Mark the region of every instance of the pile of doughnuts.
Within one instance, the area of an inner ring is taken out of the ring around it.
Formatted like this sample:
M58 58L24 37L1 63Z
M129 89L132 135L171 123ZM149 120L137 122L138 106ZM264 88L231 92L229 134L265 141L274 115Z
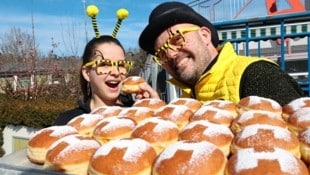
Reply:
M84 114L76 117L63 126L54 126L42 129L33 135L28 142L27 155L30 162L41 165L47 169L70 174L87 175L111 174L150 175L177 174L187 175L196 174L236 175L267 174L288 175L286 174L308 175L310 166L310 107L307 102L308 98L297 99L283 107L274 100L257 96L249 96L242 99L236 104L232 102L223 100L211 100L204 103L188 98L178 98L168 102L157 99L149 99L137 100L132 107L100 107L88 114Z

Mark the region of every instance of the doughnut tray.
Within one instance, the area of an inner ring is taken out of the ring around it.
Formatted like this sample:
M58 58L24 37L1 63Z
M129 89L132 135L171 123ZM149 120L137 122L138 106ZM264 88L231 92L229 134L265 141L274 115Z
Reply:
M51 175L63 175L63 173L56 173L58 172L44 170L42 166L31 163L28 159L26 155L26 149L22 149L24 150L20 150L13 153L0 158L0 174L3 175Z

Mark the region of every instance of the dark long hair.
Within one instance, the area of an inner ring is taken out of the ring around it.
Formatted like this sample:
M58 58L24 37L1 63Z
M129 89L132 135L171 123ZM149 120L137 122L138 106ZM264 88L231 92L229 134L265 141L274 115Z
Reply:
M109 35L102 35L98 38L94 38L88 42L85 48L82 58L83 62L81 68L82 71L82 69L83 65L90 61L91 61L94 51L98 45L106 43L113 43L121 47L125 55L125 51L124 48L120 42L120 41L113 37ZM83 95L83 102L86 102L89 98L90 100L92 96L90 86L89 88L88 83L84 78L81 70L80 73L80 84Z

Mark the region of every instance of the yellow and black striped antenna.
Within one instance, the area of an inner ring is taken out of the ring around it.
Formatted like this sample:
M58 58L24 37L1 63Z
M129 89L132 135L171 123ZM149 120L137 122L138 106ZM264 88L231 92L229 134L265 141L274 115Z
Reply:
M112 37L116 38L116 36L119 30L123 20L127 18L129 14L127 10L123 8L122 8L118 10L117 9L116 15L118 19L116 24L112 33Z
M92 19L92 23L96 38L99 38L100 36L99 30L97 25L96 16L98 15L99 11L98 7L94 5L91 5L87 6L86 12L88 16Z

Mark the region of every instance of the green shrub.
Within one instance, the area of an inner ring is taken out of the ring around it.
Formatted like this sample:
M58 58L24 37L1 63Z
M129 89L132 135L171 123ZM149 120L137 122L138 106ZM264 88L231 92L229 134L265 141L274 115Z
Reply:
M51 99L34 100L30 100L26 101L19 99L14 99L10 97L4 95L0 95L0 146L4 145L3 144L3 131L6 125L22 125L39 129L47 127L53 125L56 118L60 113L66 110L74 108L76 103L76 99L58 99L49 100ZM1 147L0 152L0 157L4 156L4 151Z

